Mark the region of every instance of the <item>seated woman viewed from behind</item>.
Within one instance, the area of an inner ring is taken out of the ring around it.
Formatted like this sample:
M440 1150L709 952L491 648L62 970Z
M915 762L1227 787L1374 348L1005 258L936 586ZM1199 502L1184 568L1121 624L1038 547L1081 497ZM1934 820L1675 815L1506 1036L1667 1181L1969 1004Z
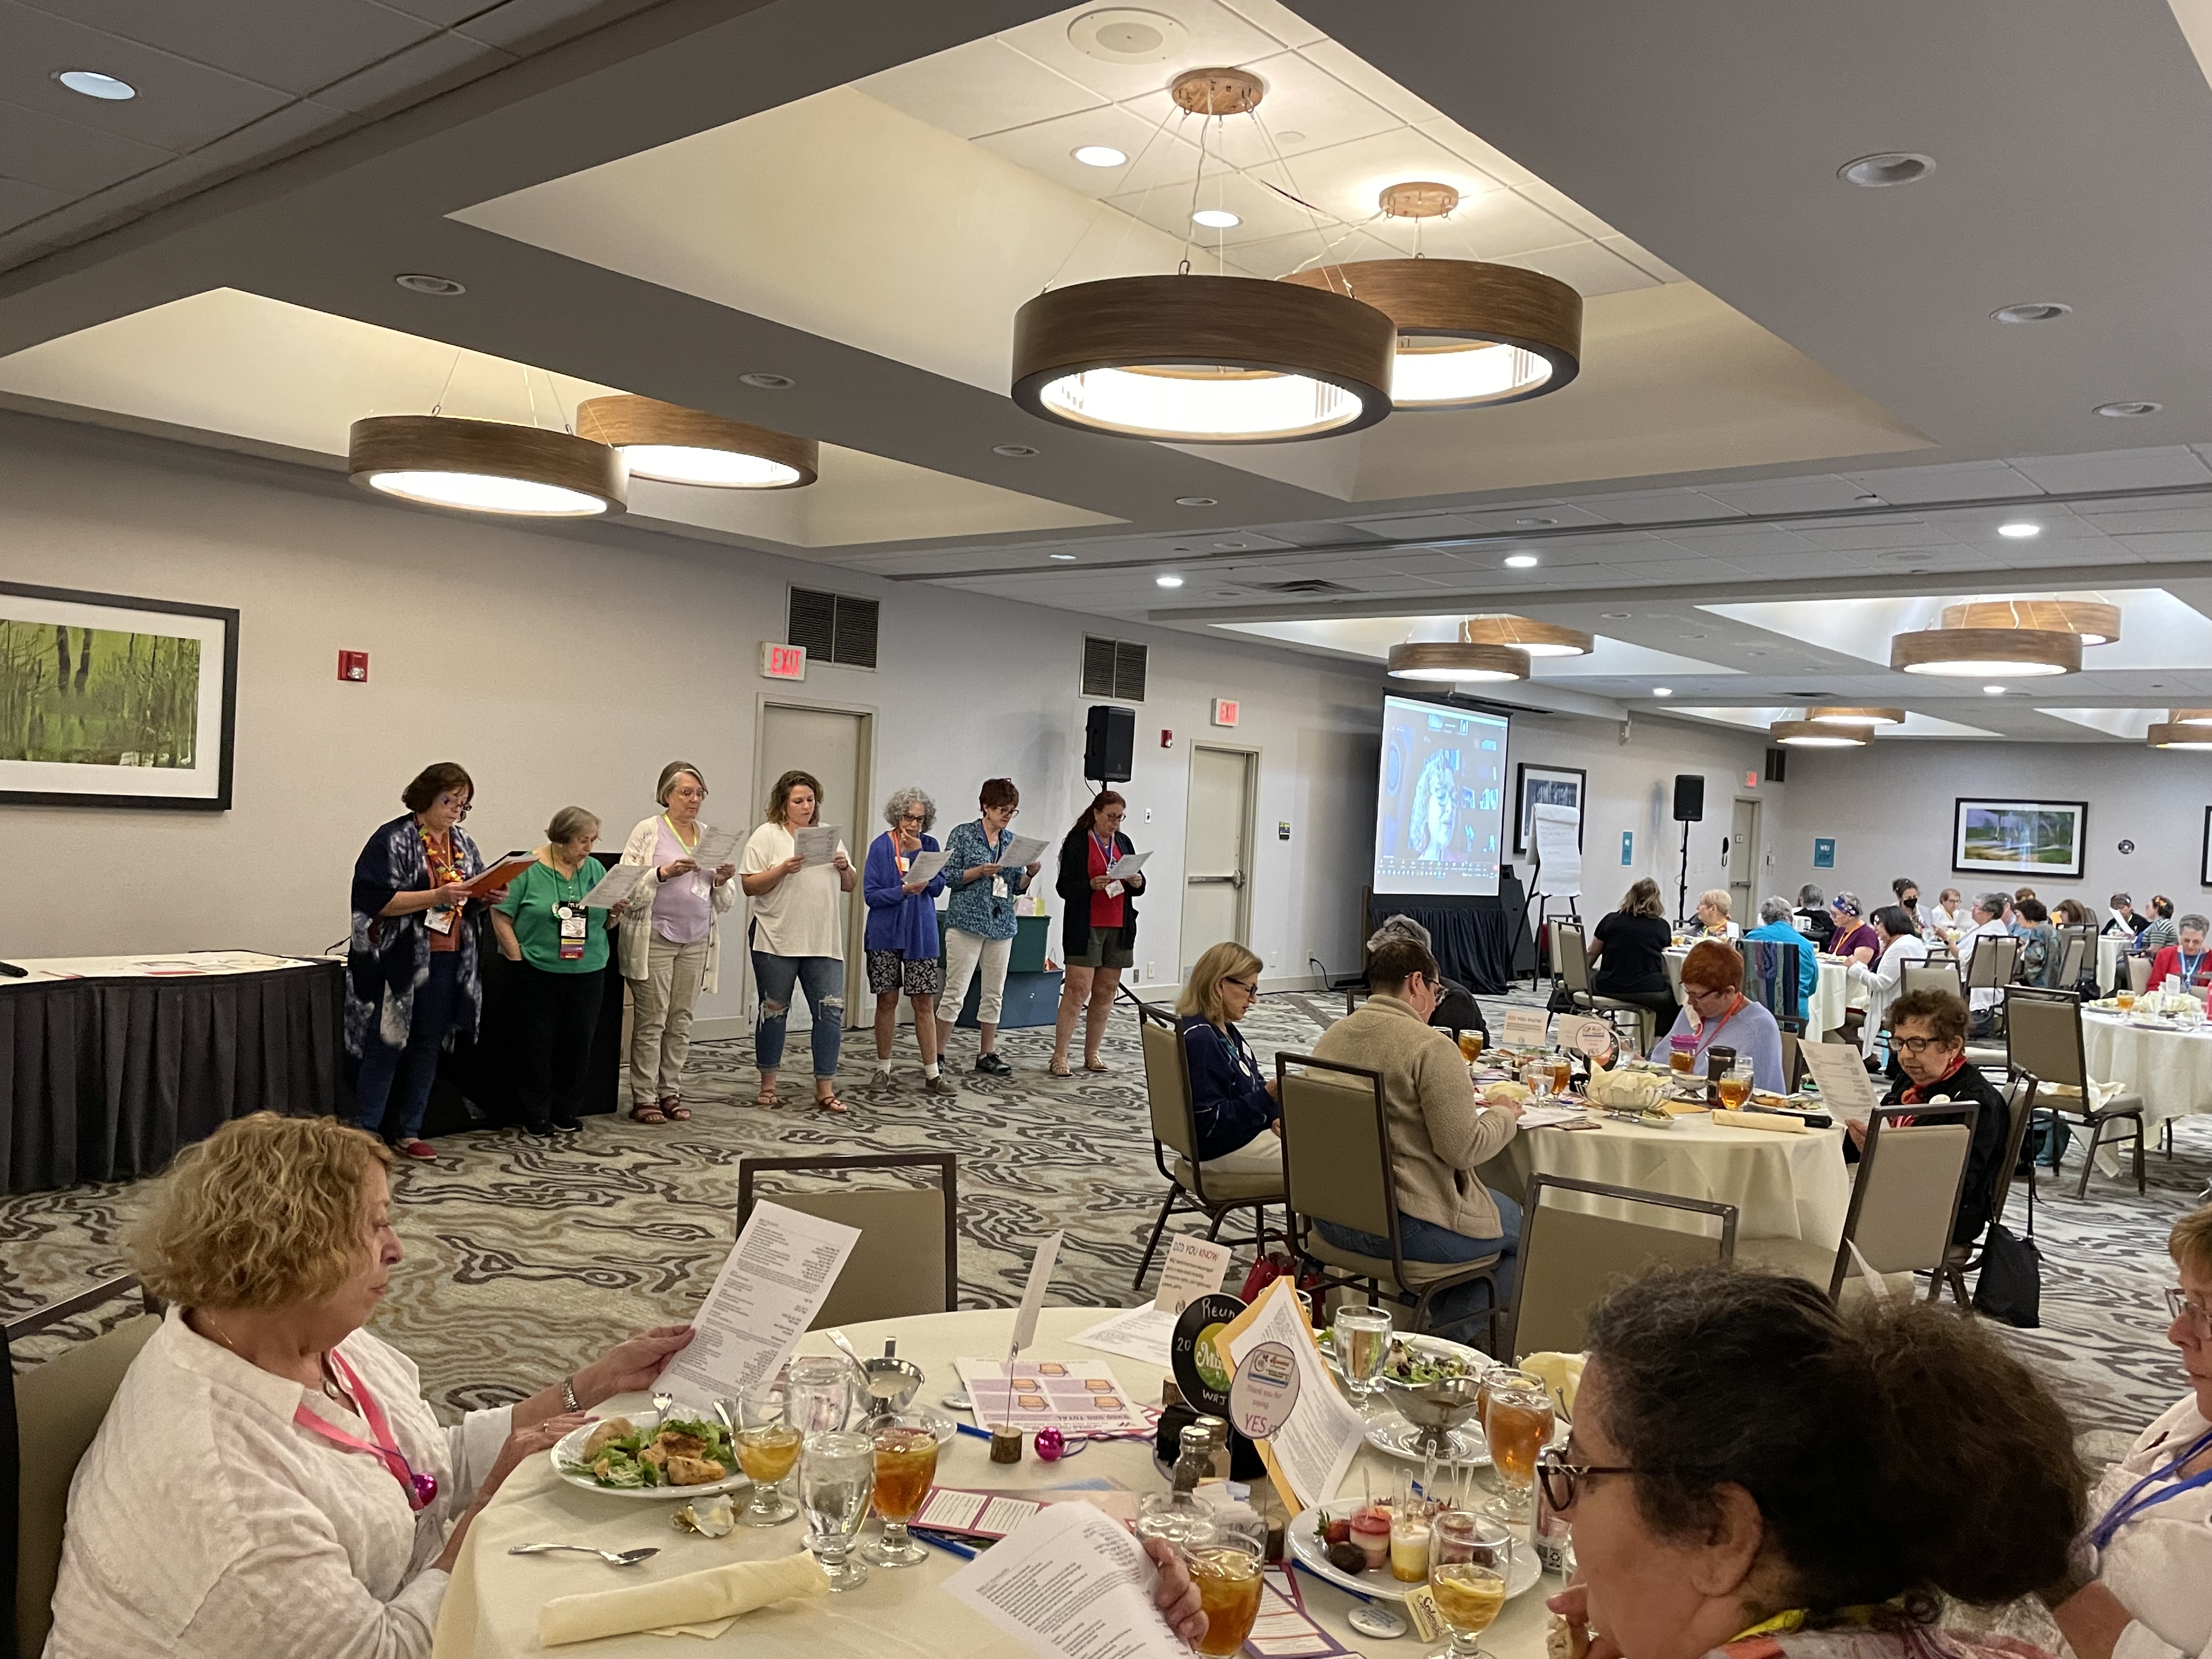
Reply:
M1282 1167L1274 1079L1264 1073L1237 1024L1256 998L1262 965L1260 958L1239 943L1222 942L1207 948L1190 971L1177 1004L1178 1030L1184 1050L1196 1129L1198 1158L1206 1173L1280 1176Z
M1715 940L1705 940L1692 947L1682 966L1683 1006L1672 1029L1655 1044L1653 1057L1665 1059L1676 1036L1693 1038L1694 1073L1705 1075L1707 1051L1716 1047L1728 1048L1753 1063L1753 1087L1762 1091L1785 1093L1779 1027L1771 1012L1742 995L1743 957L1733 947Z
M1808 1006L1818 984L1819 965L1814 941L1796 927L1789 902L1778 895L1763 900L1759 907L1760 924L1746 933L1745 940L1790 945L1796 951L1801 1003Z
M2083 1515L2084 1480L2066 1413L2035 1375L1982 1327L1923 1304L1869 1301L1841 1311L1808 1282L1717 1266L1660 1271L1613 1291L1589 1315L1586 1362L1566 1447L1541 1453L1537 1471L1548 1500L1571 1527L1581 1582L1551 1597L1577 1659L1952 1659L2039 1654L2031 1644L1940 1629L1941 1598L1993 1608L2066 1578L2069 1544Z
M1646 877L1635 882L1624 896L1620 908L1599 919L1588 952L1593 969L1591 988L1595 994L1641 1006L1662 1019L1672 1019L1680 1008L1665 972L1664 954L1673 938L1658 883Z

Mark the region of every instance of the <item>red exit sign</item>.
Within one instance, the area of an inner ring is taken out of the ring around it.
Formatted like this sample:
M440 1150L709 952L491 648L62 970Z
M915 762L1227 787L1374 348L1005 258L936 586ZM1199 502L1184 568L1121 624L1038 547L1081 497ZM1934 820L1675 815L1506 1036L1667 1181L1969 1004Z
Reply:
M761 653L761 673L766 678L801 681L805 678L807 657L805 647L763 641Z
M1218 698L1213 699L1212 722L1216 726L1234 727L1238 725L1240 712L1239 702L1235 700Z

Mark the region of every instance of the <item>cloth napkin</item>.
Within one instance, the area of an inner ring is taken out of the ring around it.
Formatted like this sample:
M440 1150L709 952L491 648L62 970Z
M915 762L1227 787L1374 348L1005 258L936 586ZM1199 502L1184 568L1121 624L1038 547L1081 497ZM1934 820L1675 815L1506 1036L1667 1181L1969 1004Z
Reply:
M543 1645L552 1646L668 1627L713 1624L787 1598L828 1594L828 1578L812 1556L802 1553L773 1561L742 1561L665 1580L606 1591L556 1598L540 1609L538 1637Z
M1737 1127L1787 1133L1809 1133L1807 1125L1795 1116L1773 1113L1752 1113L1716 1109L1711 1113L1711 1121L1717 1127Z

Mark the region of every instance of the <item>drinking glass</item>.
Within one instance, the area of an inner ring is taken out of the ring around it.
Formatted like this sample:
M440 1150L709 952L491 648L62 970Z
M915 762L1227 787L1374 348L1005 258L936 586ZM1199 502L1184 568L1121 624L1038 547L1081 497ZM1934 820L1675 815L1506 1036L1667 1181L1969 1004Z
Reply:
M2136 998L2131 989L2124 989L2116 993L2115 999L2118 1009L2123 1012L2131 1011L2135 1005Z
M1721 1104L1727 1109L1740 1110L1749 1097L1753 1089L1753 1072L1752 1062L1741 1058L1731 1066L1727 1073L1716 1082Z
M1373 1307L1340 1307L1334 1322L1333 1342L1334 1355L1349 1393L1364 1402L1381 1389L1380 1377L1386 1363L1393 1325L1389 1311Z
M811 1433L805 1436L799 1462L799 1494L811 1528L805 1544L823 1567L833 1593L855 1589L869 1577L868 1565L853 1551L853 1540L869 1509L875 1482L875 1449L870 1437L839 1431Z
M1686 1079L1695 1072L1696 1056L1693 1043L1686 1044L1670 1040L1668 1056L1669 1069L1677 1079Z
M1456 1510L1437 1515L1433 1522L1429 1550L1429 1580L1437 1614L1452 1634L1448 1648L1439 1651L1451 1659L1485 1659L1479 1638L1502 1610L1507 1594L1514 1545L1512 1534L1498 1519Z
M939 1450L937 1435L915 1415L903 1415L885 1419L874 1427L871 1438L873 1457L873 1504L884 1522L882 1538L866 1549L869 1559L885 1567L914 1566L928 1559L929 1552L909 1534L908 1524L921 1508L933 1481Z
M1484 1034L1480 1031L1461 1031L1457 1039L1459 1048L1464 1059L1471 1065L1479 1060L1485 1046Z
M751 1484L749 1503L734 1517L739 1525L766 1526L780 1524L798 1514L797 1505L779 1487L799 1458L803 1436L789 1420L786 1393L780 1385L769 1384L745 1391L733 1403L733 1439L737 1462Z
M1238 1524L1244 1517L1218 1516L1213 1521L1191 1528L1179 1551L1199 1594L1208 1625L1194 1651L1212 1659L1224 1659L1241 1651L1247 1640L1260 1608L1265 1544L1264 1524L1255 1516L1249 1518L1258 1525Z
M1480 1407L1486 1437L1503 1491L1485 1506L1486 1514L1509 1521L1528 1520L1537 1455L1549 1443L1555 1423L1551 1394L1541 1380L1527 1372L1499 1369L1486 1376Z
M1427 1576L1431 1526L1431 1506L1425 1500L1405 1497L1392 1505L1389 1565L1392 1578L1399 1583L1419 1583Z
M1553 1054L1550 1061L1552 1091L1555 1094L1565 1094L1571 1080L1572 1063L1569 1056L1562 1053Z
M789 1421L804 1435L842 1431L848 1424L852 1409L853 1373L849 1362L838 1356L806 1356L793 1359L787 1368L786 1390L789 1404Z

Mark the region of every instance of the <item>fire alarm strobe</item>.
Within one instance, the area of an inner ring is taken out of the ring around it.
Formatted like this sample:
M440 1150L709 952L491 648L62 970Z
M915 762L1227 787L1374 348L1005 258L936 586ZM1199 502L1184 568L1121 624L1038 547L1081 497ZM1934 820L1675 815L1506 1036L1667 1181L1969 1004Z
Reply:
M368 654L366 651L342 650L338 653L337 678L342 681L355 683L366 683L368 678Z

